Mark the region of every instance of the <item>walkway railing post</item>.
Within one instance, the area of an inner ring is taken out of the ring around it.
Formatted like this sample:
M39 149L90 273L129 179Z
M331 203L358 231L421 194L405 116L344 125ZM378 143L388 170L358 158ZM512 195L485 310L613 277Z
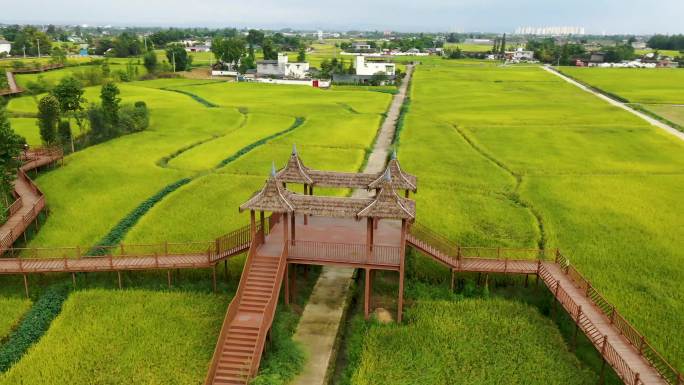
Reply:
M601 348L601 353L602 363L600 371L599 384L604 384L605 380L605 368L606 364L605 353L608 337L609 336L605 335L604 336L603 342Z
M575 329L573 337L572 348L573 352L577 347L577 340L580 322L580 317L582 312L582 308L579 304L575 321Z

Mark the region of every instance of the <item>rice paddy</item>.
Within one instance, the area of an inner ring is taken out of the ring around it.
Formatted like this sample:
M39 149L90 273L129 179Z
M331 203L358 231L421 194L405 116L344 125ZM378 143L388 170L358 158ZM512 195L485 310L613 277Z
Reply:
M0 297L0 309L3 309L0 313L0 343L6 337L21 317L31 306L31 301L23 298L7 297Z
M420 66L414 78L411 104L400 141L400 158L406 170L420 170L422 190L416 196L420 211L418 220L444 232L462 245L541 246L561 249L587 278L612 302L672 361L680 367L684 364L684 344L676 336L684 312L681 282L684 267L677 256L684 245L678 232L684 225L676 200L684 180L684 143L642 121L536 68L504 67L444 66Z
M425 299L407 310L407 326L372 324L366 333L366 342L360 354L358 369L348 382L352 385L392 384L410 385L414 384L594 384L597 379L594 373L582 367L577 359L567 348L555 325L529 305L500 299L465 299L454 301L434 301Z
M49 330L37 344L33 346L22 360L0 376L0 384L82 384L95 383L202 384L206 371L206 366L211 357L228 299L222 296L185 293L168 293L142 290L114 291L96 289L73 293L65 303L61 313L53 322Z

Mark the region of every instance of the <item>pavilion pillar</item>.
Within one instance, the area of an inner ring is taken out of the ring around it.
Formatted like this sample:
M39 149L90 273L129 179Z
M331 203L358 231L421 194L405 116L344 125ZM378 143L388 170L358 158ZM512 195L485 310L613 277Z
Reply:
M398 306L397 323L401 323L403 314L403 296L404 290L405 256L407 223L406 219L402 219L401 233L400 246L400 258L399 281Z
M265 232L266 234L265 225L265 215L263 210L261 211L260 212L260 226L262 231L261 234L260 240L262 244L265 243Z
M286 212L282 214L283 222L283 239L285 250L287 250L287 248L289 241L289 226L288 215L293 215Z
M405 198L409 198L409 191L407 188L405 191Z
M366 267L364 277L365 275L364 294L364 316L367 321L369 319L370 309L371 282L370 275L371 270Z
M373 229L373 218L369 217L367 219L367 262L370 262L372 259L374 238Z
M290 215L291 231L291 243L294 245L296 233L295 213L293 211Z
M306 214L304 214L303 219L304 225L308 225L308 215ZM308 184L304 184L304 195L308 195Z
M284 301L286 305L290 305L290 289L289 284L290 278L289 280L290 271L289 273L290 267L289 269L290 264L286 262L285 266L284 279L284 286L285 284L284 293Z
M309 185L309 195L312 195L313 197L314 193L314 188L312 184L310 187Z
M256 225L255 212L254 210L250 210L250 238L252 242L254 242L256 237Z

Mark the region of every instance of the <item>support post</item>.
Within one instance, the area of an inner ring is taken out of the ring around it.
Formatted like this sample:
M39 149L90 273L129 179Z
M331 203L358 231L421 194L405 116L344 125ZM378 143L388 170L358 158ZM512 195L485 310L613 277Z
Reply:
M256 223L255 212L254 210L250 210L250 238L252 242L254 242L256 237Z
M405 264L405 258L407 222L406 219L402 219L401 233L400 246L400 264L399 275L400 273L399 282L398 305L397 323L401 324L403 313L403 302L404 286ZM453 285L453 277L452 279L452 287Z
M265 243L265 236L266 232L265 227L265 216L264 211L260 211L260 219L261 235L260 240L262 244Z
M290 293L291 299L290 297L290 302L295 302L296 294L296 289L297 269L297 264L292 263L291 267L291 271L292 270L290 274L292 279Z
M370 269L366 267L364 276L365 280L364 291L364 316L367 321L369 318L369 313L370 291Z
M28 282L28 278L27 274L23 274L23 278L24 282L25 292L26 298L30 298L29 293Z
M308 215L304 214L303 219L303 221L304 225L308 225ZM309 188L308 184L304 184L304 195L308 195L308 188Z
M296 234L295 231L296 227L295 218L295 213L293 212L291 213L290 214L291 233L291 243L294 244Z
M605 368L606 364L605 355L605 351L608 338L608 336L604 334L604 337L602 345L600 354L602 359L602 363L600 371L599 381L598 383L602 385L604 384L605 380Z
M168 287L170 290L171 286L171 270L167 270L167 275Z
M74 289L76 289L77 286L76 281L76 277L74 272L71 273L72 277L72 281Z
M288 305L290 304L290 290L289 286L290 276L290 272L289 263L286 263L285 268L284 282L285 286L284 291L284 296L285 304Z
M217 291L217 287L216 268L216 264L213 264L212 273L212 284L214 293L218 292Z
M121 271L119 270L117 270L118 284L119 289L122 289L122 284Z
M366 242L367 246L367 262L370 262L372 258L372 251L373 237L372 218L368 217L370 218L367 218L367 238Z
M455 271L452 267L451 272L451 279L450 288L452 292L454 291L455 283Z
M229 280L228 260L227 258L226 258L224 261L224 269L225 279L227 283Z
M575 351L577 347L577 339L579 328L580 318L582 311L582 307L580 306L582 305L578 306L578 309L575 321L575 327L572 344L571 349L571 351Z

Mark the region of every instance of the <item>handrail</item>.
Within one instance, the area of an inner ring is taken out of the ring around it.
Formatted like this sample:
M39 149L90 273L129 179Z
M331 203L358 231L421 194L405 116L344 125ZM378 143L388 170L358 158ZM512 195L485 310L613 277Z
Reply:
M389 265L398 266L400 263L400 247L392 245L372 244L372 253L368 256L368 245L364 243L348 243L293 240L288 255L291 258L295 258L325 260L358 264L368 264Z
M271 292L271 296L263 314L262 324L257 335L255 355L252 360L250 368L250 378L254 377L257 373L260 364L266 337L268 331L271 327L275 314L275 310L278 303L279 294L285 274L285 269L287 264L288 248L289 250L288 242L284 242L283 249L279 260L278 269L275 277L275 281Z
M262 237L260 236L261 232L258 232L256 237L251 243L249 251L246 259L244 265L239 282L240 283L226 313L212 358L205 382L206 385L211 385L215 373L217 368L221 352L223 342L227 336L228 330L231 322L237 314L240 303L240 299L246 284L249 267L256 256L256 252L261 244Z
M585 294L598 309L610 320L612 324L630 343L658 372L669 384L678 385L684 384L681 373L662 356L647 340L639 331L635 328L617 311L616 307L609 302L592 286L590 282L581 275L560 252L557 252L557 262L564 269L565 274L569 276L576 286L585 292Z

